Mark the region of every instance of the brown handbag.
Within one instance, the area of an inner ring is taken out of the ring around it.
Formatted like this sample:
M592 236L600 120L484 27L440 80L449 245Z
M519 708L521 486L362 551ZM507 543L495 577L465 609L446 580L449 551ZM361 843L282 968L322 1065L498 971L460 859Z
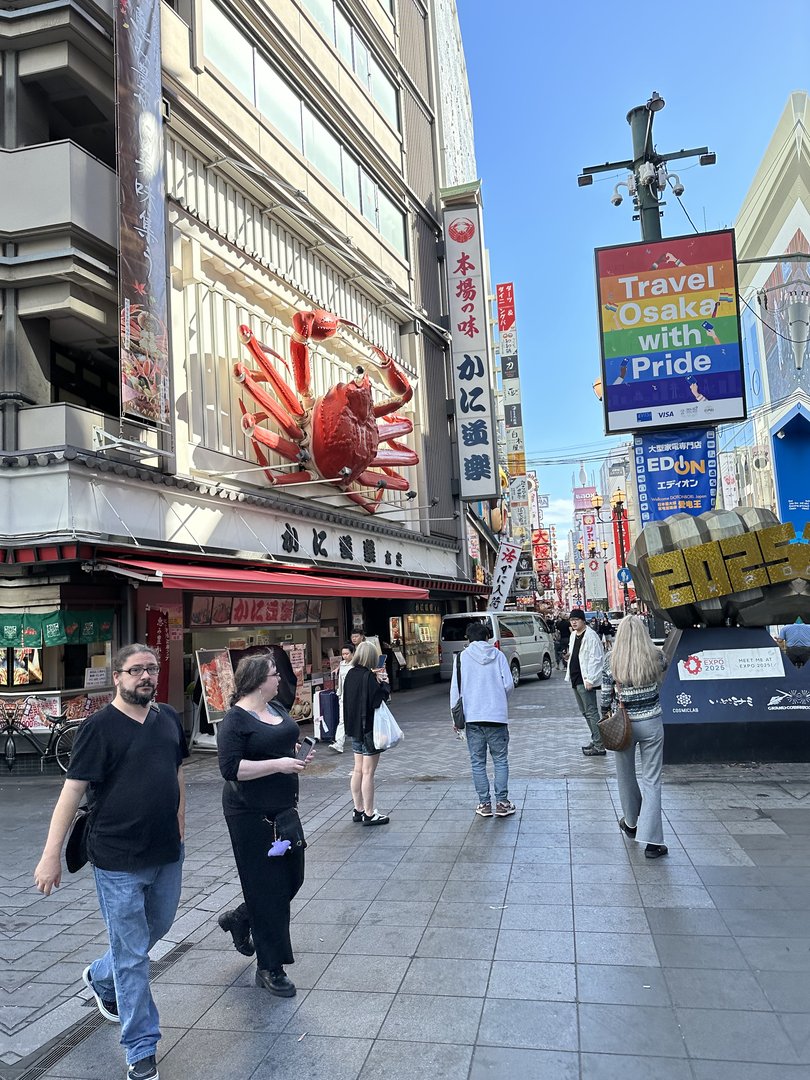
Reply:
M617 706L614 712L597 723L599 728L603 743L606 749L614 751L622 751L628 748L632 740L632 724L624 704L621 699L619 690Z

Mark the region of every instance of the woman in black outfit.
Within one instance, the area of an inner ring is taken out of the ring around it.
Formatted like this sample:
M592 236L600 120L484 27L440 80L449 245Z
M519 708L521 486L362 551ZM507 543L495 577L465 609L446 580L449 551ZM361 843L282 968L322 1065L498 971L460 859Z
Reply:
M374 806L374 776L381 752L373 747L373 726L375 709L390 696L385 666L377 667L379 657L371 641L363 641L356 647L351 666L343 682L343 712L346 735L351 738L354 755L354 768L349 782L354 806L353 822L369 826L389 824L389 817L379 814Z
M298 775L312 758L312 752L305 761L297 760L298 725L276 698L279 678L271 655L259 655L241 659L235 673L235 692L217 733L220 771L226 782L223 791L223 807L243 891L246 920L237 909L222 916L219 924L237 936L234 926L223 926L223 919L235 918L245 922L244 937L247 942L251 930L257 958L256 984L279 996L292 997L297 991L283 969L294 960L290 939L290 904L304 881L304 846L277 856L267 856L275 837L274 820L284 811L295 810L298 800Z

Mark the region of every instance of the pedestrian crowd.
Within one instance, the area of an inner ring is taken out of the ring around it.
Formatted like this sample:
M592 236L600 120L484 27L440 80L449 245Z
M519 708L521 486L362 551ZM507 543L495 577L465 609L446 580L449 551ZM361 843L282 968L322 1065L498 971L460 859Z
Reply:
M179 714L169 706L155 701L160 667L156 653L145 644L122 647L113 659L114 700L82 723L33 882L46 896L61 883L63 847L71 871L90 861L109 949L85 968L82 977L102 1016L119 1026L129 1080L158 1080L159 1015L149 985L149 952L170 929L179 903L184 852L185 807L183 765L188 749ZM291 903L304 882L306 841L298 814L299 777L314 757L314 739L303 739L289 711L290 697L275 654L269 649L244 656L235 670L233 695L217 731L218 761L223 780L222 805L242 892L242 902L217 919L240 953L256 957L255 985L274 996L294 997L297 990L285 969L295 961L290 936ZM664 664L641 619L629 615L621 621L610 653L577 608L554 622L558 668L562 663L592 738L582 751L587 756L606 755L599 722L620 704L627 711L631 733L628 745L615 755L623 815L618 825L625 836L644 844L649 859L665 855L661 817L662 716L658 691ZM489 641L488 623L471 620L466 633L468 646L456 656L449 694L453 724L467 742L478 817L509 817L517 811L509 796L509 699L515 684L505 655ZM331 748L341 752L348 737L355 759L350 781L353 823L368 827L390 822L375 806L375 777L381 754L375 731L375 717L391 694L385 656L359 633L344 648L337 678L341 720ZM490 785L487 762L491 758L495 777ZM640 775L636 775L636 746L640 756Z

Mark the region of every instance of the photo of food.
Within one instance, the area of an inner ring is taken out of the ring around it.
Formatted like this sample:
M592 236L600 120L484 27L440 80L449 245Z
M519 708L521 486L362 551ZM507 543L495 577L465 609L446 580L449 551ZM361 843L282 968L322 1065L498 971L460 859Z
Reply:
M211 617L211 621L212 625L230 625L231 619L232 597L215 597L213 601Z
M209 723L215 723L221 720L230 703L231 696L234 692L234 677L230 653L226 648L216 650L198 650L196 655L207 716Z
M213 597L196 596L193 598L190 621L192 626L197 626L210 625L213 601Z

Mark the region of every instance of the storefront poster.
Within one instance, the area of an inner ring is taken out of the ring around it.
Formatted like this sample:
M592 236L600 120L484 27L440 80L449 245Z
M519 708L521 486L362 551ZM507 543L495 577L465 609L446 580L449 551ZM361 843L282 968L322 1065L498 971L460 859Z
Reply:
M169 690L169 674L170 666L169 643L169 616L167 612L161 609L149 608L147 612L147 644L155 651L160 669L158 676L156 695L156 701L167 701Z
M296 600L294 603L294 611L293 620L296 625L306 624L309 620L309 607L308 600Z
M229 649L217 649L215 650L197 650L196 655L208 722L213 724L220 721L229 707L231 697L234 692L234 675Z
M652 521L659 521L677 512L683 512L696 516L714 508L717 492L718 465L715 428L668 431L659 435L643 434L634 436L634 453L641 522L642 526Z
M504 540L500 544L496 564L493 575L492 591L488 605L488 610L498 611L503 610L512 584L521 550L521 546Z
M733 229L600 249L595 250L601 331L603 400L606 433L661 429L745 419L746 409L737 297L738 293Z
M291 599L267 598L242 598L238 597L233 599L233 605L230 618L230 624L236 626L253 626L283 624L291 625L294 621L295 601Z
M213 602L213 597L209 596L194 596L192 602L191 614L190 619L192 627L210 625Z
M310 599L308 602L308 622L315 624L319 624L321 619L322 603L322 599Z
M231 624L232 607L232 599L229 597L214 597L211 614L211 624L214 626L223 626Z

